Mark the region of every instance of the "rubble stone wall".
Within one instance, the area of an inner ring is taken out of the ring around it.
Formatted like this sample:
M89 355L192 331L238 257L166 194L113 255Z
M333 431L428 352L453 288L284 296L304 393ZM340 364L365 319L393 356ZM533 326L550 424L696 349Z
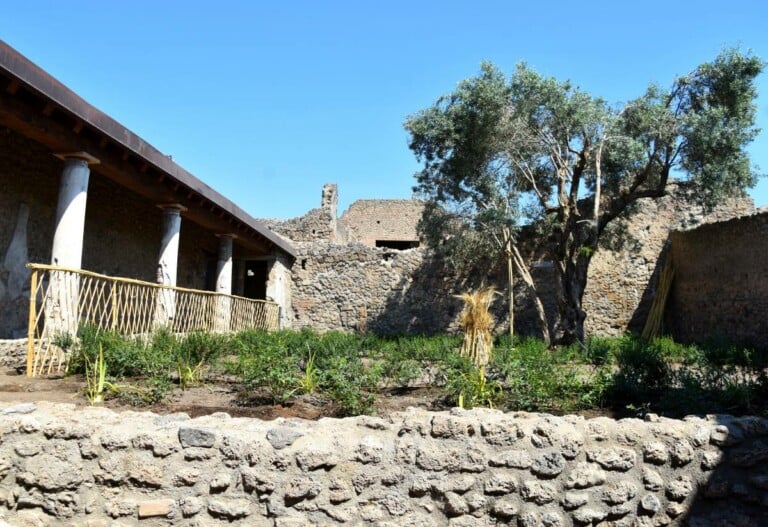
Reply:
M689 202L689 190L672 185L668 196L655 200L645 199L637 203L632 214L619 218L610 231L605 234L603 246L595 254L590 264L587 287L582 303L586 312L585 329L587 334L620 335L628 329L641 331L656 290L660 259L672 231L695 229L703 225L755 213L753 201L748 198L732 198L709 212ZM742 245L742 250L748 250L746 245Z
M675 275L666 310L666 327L676 339L682 342L701 342L708 338L723 338L731 342L738 342L768 350L768 334L765 330L765 317L768 311L768 261L765 248L768 237L768 214L763 213L704 226L694 230L673 233L671 237L671 252Z
M478 286L478 276L460 277L433 260L427 251L418 248L404 251L371 247L358 242L343 245L322 240L295 243L299 254L292 268L292 311L291 324L295 327L309 326L319 330L353 330L363 328L383 333L431 333L454 329L462 303L453 296ZM655 291L660 259L671 229L686 229L754 212L752 201L745 198L730 201L708 213L688 202L685 189L673 186L669 195L659 200L643 200L636 205L632 215L619 218L592 259L584 301L584 308L588 314L585 324L588 334L619 335L628 329L641 330ZM524 335L537 335L539 331L530 291L519 278L515 285L516 331ZM554 273L550 262L538 262L532 270L540 296L552 324L557 309ZM498 296L493 307L498 324L497 331L504 331L507 323L507 296ZM486 284L495 284L500 292L507 290L504 273L486 278ZM348 224L348 218L338 224Z
M224 413L190 420L185 414L117 413L96 407L75 411L71 405L23 404L0 409L0 479L0 520L15 526L129 526L206 525L291 527L345 525L406 526L568 526L765 525L768 521L767 478L763 465L768 453L768 421L759 418L693 417L680 421L648 416L646 420L568 417L480 410L433 413L414 409L385 418L364 417L310 421L280 419L270 422L230 417Z

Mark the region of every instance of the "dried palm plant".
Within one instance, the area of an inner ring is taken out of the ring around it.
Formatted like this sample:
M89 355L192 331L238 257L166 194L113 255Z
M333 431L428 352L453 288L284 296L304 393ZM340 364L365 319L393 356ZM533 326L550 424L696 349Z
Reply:
M460 351L461 355L468 356L477 367L484 369L491 359L493 343L492 330L494 320L489 308L494 298L495 290L492 286L474 292L457 295L465 303L464 308L460 315L459 324L464 334L464 338Z

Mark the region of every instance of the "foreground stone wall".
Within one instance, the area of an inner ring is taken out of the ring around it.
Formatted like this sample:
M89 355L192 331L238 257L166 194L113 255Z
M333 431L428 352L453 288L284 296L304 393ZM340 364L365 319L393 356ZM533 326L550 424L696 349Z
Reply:
M680 421L658 418L614 420L483 411L436 413L412 410L384 419L369 417L321 421L232 419L225 413L191 420L183 414L117 413L95 407L75 412L70 405L26 404L0 409L0 479L0 518L15 526L48 525L87 526L234 525L292 527L315 525L437 526L566 526L765 525L768 520L766 494L768 479L762 466L767 454L768 421L756 418L690 418Z
M671 255L675 272L675 276L665 315L667 329L678 341L699 343L712 338L747 344L759 348L768 349L768 334L765 330L765 317L768 312L768 257L765 244L768 239L768 214L763 213L720 223L708 225L689 231L673 233L671 237Z

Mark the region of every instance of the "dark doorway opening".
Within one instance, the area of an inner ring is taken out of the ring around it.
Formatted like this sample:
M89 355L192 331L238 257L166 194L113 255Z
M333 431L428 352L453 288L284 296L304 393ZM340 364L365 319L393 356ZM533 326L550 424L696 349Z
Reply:
M247 298L266 300L266 290L268 275L269 262L264 260L245 261L244 296Z

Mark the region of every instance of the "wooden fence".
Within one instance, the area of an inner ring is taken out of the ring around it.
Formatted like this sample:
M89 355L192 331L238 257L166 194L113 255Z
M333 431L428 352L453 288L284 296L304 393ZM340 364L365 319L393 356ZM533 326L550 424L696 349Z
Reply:
M161 328L176 333L186 333L194 331L233 332L254 328L271 330L279 328L279 307L277 303L234 296L213 292L165 286L149 282L108 276L86 271L39 264L28 264L31 274L27 359L27 377L65 370L69 359L67 350L75 340L81 325L89 325L98 329L133 336L147 336Z

